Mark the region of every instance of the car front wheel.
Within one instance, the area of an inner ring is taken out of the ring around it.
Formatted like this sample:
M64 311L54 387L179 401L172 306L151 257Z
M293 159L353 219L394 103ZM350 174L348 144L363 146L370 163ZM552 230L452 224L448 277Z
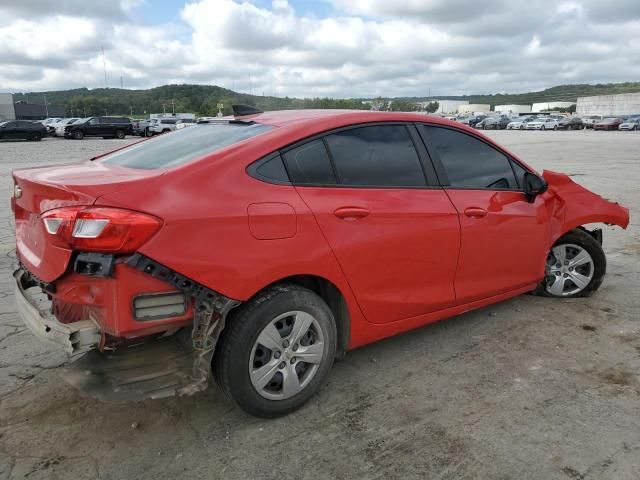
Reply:
M294 285L277 285L266 290L253 299L242 305L230 315L229 322L223 333L214 358L213 366L216 382L229 398L249 414L265 418L279 417L299 408L310 399L319 388L332 366L336 350L336 326L332 312L322 298L310 290Z
M83 139L84 135L82 131L80 130L75 130L72 135L74 139L79 140Z
M545 278L538 288L537 292L546 296L565 298L589 296L598 289L602 282L606 271L606 258L601 246L593 237L583 230L575 228L559 239L552 248L547 257L545 271Z

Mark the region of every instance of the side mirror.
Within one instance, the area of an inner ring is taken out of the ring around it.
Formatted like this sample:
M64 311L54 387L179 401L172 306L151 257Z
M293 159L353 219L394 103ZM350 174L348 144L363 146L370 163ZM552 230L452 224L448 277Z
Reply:
M547 190L548 186L546 181L542 177L530 172L525 172L523 179L524 179L524 192L526 197L529 202L533 202L536 196L542 194Z

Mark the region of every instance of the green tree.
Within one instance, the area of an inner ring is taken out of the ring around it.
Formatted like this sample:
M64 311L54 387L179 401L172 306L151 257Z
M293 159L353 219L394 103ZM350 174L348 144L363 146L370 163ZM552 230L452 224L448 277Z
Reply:
M430 113L433 113L437 111L439 107L439 102L435 101L431 101L433 102L430 102L426 105L425 110Z

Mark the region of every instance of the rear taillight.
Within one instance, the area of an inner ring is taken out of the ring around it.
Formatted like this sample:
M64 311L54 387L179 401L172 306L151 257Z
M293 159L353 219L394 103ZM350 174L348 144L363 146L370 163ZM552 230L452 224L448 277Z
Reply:
M162 224L161 220L153 216L133 211L115 208L103 207L65 207L48 211L42 215L45 229L51 242L56 245L63 248L88 251L127 253L134 252L154 235L158 231Z

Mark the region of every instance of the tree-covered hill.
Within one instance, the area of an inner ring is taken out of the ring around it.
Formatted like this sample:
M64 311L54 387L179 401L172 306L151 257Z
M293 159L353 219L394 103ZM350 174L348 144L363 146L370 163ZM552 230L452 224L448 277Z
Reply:
M144 117L151 113L174 112L193 112L199 115L216 115L219 103L224 104L223 113L229 114L233 103L242 103L256 106L264 110L318 108L369 109L370 105L361 101L367 99L297 98L249 95L216 86L183 84L185 85L167 85L145 90L135 90L112 88L82 89L14 94L14 101L27 101L33 103L43 103L45 95L48 104L65 105L68 115L80 116L103 115L126 115L136 117ZM418 97L403 97L391 99L398 105L432 100L453 99L467 100L471 103L482 103L494 105L507 104L531 104L537 102L566 101L576 101L577 97L585 96L640 92L640 82L626 82L624 83L590 85L586 84L557 86L538 92L511 94L502 93L486 95Z
M224 104L223 113L227 114L231 113L231 105L239 103L253 105L265 110L315 108L331 108L362 109L370 107L361 102L349 99L338 99L320 98L300 99L285 97L258 96L239 93L218 86L188 85L167 85L145 90L134 90L114 88L101 88L89 90L85 88L69 90L14 94L14 102L23 100L32 103L44 104L44 96L49 104L66 106L68 115L78 116L105 115L124 115L136 117L142 117L151 113L192 112L202 115L215 115L218 111L217 104Z

